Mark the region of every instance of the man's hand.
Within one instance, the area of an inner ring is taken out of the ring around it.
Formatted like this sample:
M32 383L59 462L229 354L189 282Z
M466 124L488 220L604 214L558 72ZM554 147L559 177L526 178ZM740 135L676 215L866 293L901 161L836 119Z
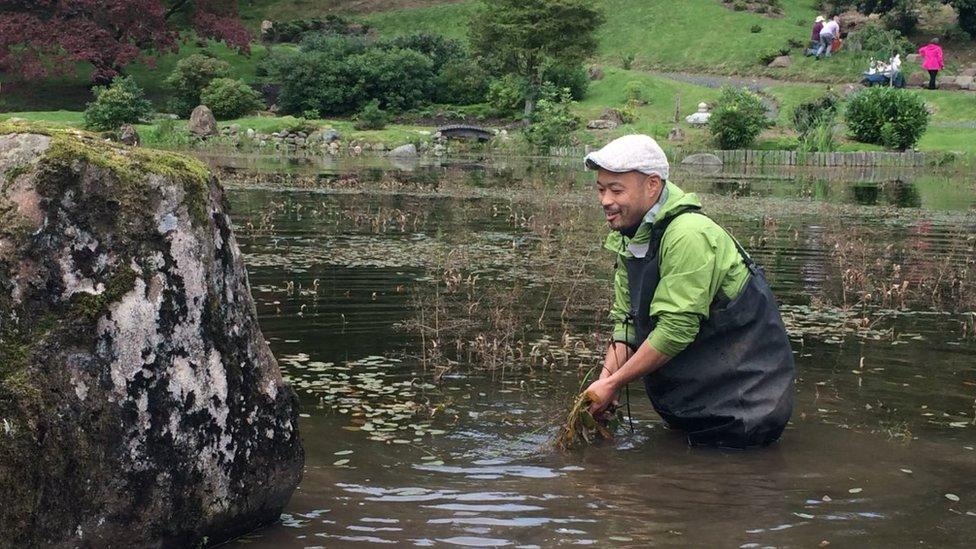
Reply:
M598 380L594 382L587 388L585 392L593 401L588 410L595 418L608 407L611 403L615 401L618 390L613 378L607 377Z

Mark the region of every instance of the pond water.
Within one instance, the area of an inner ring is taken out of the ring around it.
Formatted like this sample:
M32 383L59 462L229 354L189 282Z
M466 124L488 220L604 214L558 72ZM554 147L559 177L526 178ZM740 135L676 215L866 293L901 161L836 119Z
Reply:
M632 422L611 442L564 454L549 444L580 385L581 376L598 363L605 344L611 256L601 248L605 231L589 175L574 167L470 161L450 165L392 166L368 162L326 166L224 158L219 161L253 173L227 185L263 331L302 403L301 430L307 454L306 472L280 523L231 544L252 547L341 547L391 544L446 547L655 546L970 546L976 535L976 285L973 273L976 189L969 178L923 173L675 173L676 184L699 193L709 213L734 233L767 271L791 334L798 371L796 412L781 441L766 449L742 452L689 448L680 436L663 428L639 383L629 389Z

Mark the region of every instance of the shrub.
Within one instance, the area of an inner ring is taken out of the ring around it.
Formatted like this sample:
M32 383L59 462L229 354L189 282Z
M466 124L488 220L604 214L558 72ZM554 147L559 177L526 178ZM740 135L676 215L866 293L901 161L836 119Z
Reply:
M774 60L781 55L781 50L770 50L760 53L758 61L761 65L768 65Z
M741 0L736 0L733 4L733 10L736 11L744 11L748 8L745 2Z
M426 33L417 33L413 34L397 36L379 45L387 49L407 49L415 51L431 60L433 72L439 72L448 63L455 60L469 57L459 41L447 38L441 35Z
M432 62L422 54L413 50L401 49L370 49L361 54L352 56L348 60L349 65L356 68L359 90L363 97L377 99L384 109L399 112L417 107L432 96L435 74L432 68Z
M953 0L952 4L957 13L959 27L971 36L976 37L976 0Z
M572 113L571 107L572 102L570 90L566 88L559 90L547 84L543 88L531 117L530 124L524 131L526 139L535 148L543 150L548 147L565 145L569 143L571 138L571 133L579 127L580 119Z
M357 36L348 36L323 33L313 33L305 36L300 43L300 49L304 52L315 52L327 54L333 57L335 60L340 61L351 55L361 53L370 48L366 38Z
M321 119L321 114L318 109L307 109L301 113L301 118L309 120Z
M750 29L751 34L752 33L759 33L762 31L762 27L759 25L753 25Z
M896 30L905 35L913 33L917 28L919 21L919 8L917 0L897 0L890 10L886 11L882 17L882 22L887 29Z
M104 131L113 130L124 124L131 123L137 123L141 119L149 117L153 111L151 103L145 98L143 90L139 88L131 77L116 77L108 87L96 87L93 91L95 97L94 101L88 103L84 115L84 124L87 129L98 131Z
M628 102L628 104L620 109L615 109L617 112L623 124L630 124L636 121L637 117L636 104L633 102Z
M354 126L357 130L380 130L385 128L388 122L388 116L386 112L380 108L380 102L374 99L366 104L356 116Z
M892 149L905 150L915 145L926 130L930 116L921 97L915 93L902 89L887 87L873 87L861 91L850 97L846 111L847 124L851 137L860 142L879 144Z
M448 61L441 69L436 78L434 86L434 98L435 102L464 105L484 102L488 89L488 77L484 70L471 58L465 57Z
M410 110L435 101L446 103L473 103L483 101L488 88L486 74L465 51L459 42L435 35L417 34L373 42L368 37L315 33L305 35L298 52L287 50L276 50L262 65L262 69L281 86L277 103L283 112L297 114L311 109L318 110L321 115L345 115L357 112L370 100L377 99L381 108L393 112Z
M578 101L584 99L589 83L589 78L585 67L581 64L557 64L548 66L543 69L542 76L542 80L551 84L557 89L569 89L573 100Z
M311 18L280 22L275 22L271 33L266 38L274 42L297 42L310 33L348 34L355 28L356 32L364 34L370 29L365 26L352 27L345 18L334 15L328 15L324 18Z
M897 30L887 30L877 26L869 25L855 31L849 35L846 46L855 51L863 51L871 54L876 57L886 59L896 54L906 55L915 51L914 45L909 41Z
M166 79L165 84L173 90L173 96L169 104L169 108L180 117L185 118L189 116L193 109L201 103L201 93L214 78L226 77L229 73L230 66L227 62L202 54L192 54L178 61L174 69Z
M326 53L314 51L302 53L278 49L265 63L272 78L281 84L277 104L284 113L298 114L310 109L315 109L324 114L349 114L355 112L361 107L363 99L360 95L356 70L343 58L335 58Z
M797 132L802 135L817 124L822 118L829 118L832 123L836 117L839 104L839 99L835 95L829 94L813 101L802 103L796 107L793 113L793 125Z
M743 88L725 87L722 91L718 101L718 105L709 121L709 130L719 147L723 149L732 149L743 148L751 144L755 139L769 124L765 115L765 108L759 96Z
M487 95L487 101L497 115L510 115L517 111L522 105L524 85L516 76L510 74L493 81L489 84Z
M643 84L639 81L633 80L635 81L630 81L625 84L624 93L628 104L643 105L647 103L646 95L643 89Z
M224 120L238 118L255 112L265 107L259 93L241 80L226 78L219 78L213 80L203 91L201 95L201 101L210 108L217 120Z
M633 53L622 56L621 61L621 68L625 70L631 70L632 67L635 60L635 57Z

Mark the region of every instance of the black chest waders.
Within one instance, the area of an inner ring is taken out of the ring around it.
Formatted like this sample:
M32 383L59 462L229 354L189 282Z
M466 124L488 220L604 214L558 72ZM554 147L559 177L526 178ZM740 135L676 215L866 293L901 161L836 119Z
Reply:
M765 445L777 441L792 414L795 370L792 349L774 297L762 271L735 241L737 248L751 274L736 299L711 305L708 319L701 322L699 332L693 342L664 366L643 378L653 406L669 427L686 432L690 444L740 448ZM676 217L689 213L704 215L695 207L689 207L654 225L648 250L644 258L625 259L631 303L631 313L638 342L645 341L654 328L657 320L650 316L650 305L660 279L660 247L666 229Z

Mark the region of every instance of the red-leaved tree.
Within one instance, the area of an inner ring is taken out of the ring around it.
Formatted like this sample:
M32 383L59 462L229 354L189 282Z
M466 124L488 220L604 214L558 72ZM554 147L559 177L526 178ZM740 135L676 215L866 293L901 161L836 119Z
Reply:
M221 40L245 53L249 50L250 34L238 18L236 0L0 0L0 69L16 79L31 80L69 72L80 62L90 63L94 67L93 80L98 83L107 82L124 67L141 56L177 50L180 27L188 23L200 36Z

